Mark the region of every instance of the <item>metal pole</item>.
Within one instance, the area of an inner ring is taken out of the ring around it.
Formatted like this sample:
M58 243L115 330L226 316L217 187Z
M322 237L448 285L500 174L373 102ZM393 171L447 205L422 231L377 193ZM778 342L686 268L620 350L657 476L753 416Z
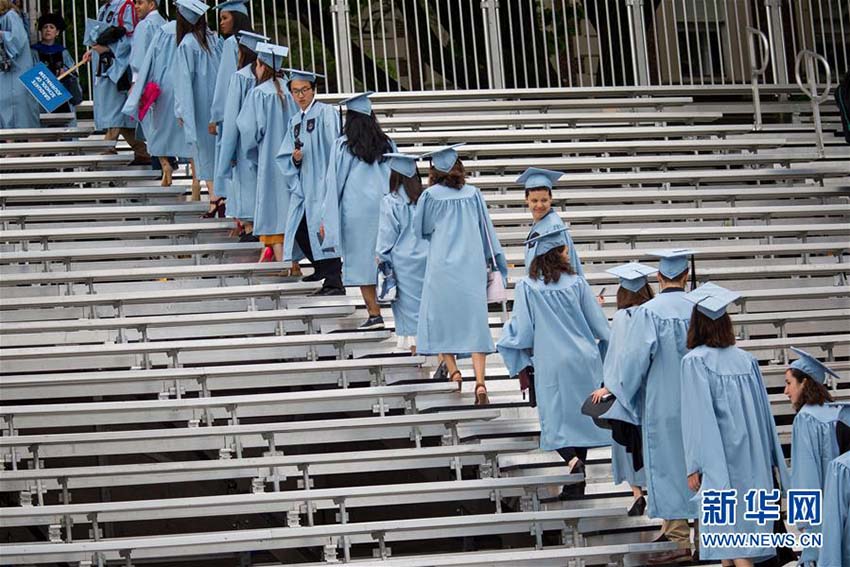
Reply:
M768 33L771 56L772 67L775 84L788 84L787 64L784 47L785 43L782 34L783 29L781 8L782 0L765 0L765 4L767 12Z
M351 42L349 28L349 7L348 0L332 0L331 9L334 19L337 35L336 39L337 43L337 61L336 61L338 81L339 92L350 93L355 91L351 54Z
M762 120L760 104L759 86L759 78L766 70L769 60L769 42L767 36L757 29L748 26L747 30L749 34L749 48L751 79L752 92L754 108L754 129L758 131L762 129ZM758 66L755 53L754 37L758 37L760 41L762 65Z
M498 0L482 0L481 5L483 13L486 30L484 37L487 47L486 51L488 59L488 67L490 71L491 82L490 89L501 89L505 88L503 61L502 50L500 42Z
M643 5L645 0L627 0L628 17L631 33L634 75L637 85L649 85L648 60L648 53L646 33L644 28Z

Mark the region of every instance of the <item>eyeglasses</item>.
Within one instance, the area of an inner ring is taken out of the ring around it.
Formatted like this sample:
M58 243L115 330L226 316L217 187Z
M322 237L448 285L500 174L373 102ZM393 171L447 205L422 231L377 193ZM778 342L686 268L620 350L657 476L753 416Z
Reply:
M306 87L298 89L292 89L291 91L293 95L297 96L301 96L306 94L313 90L312 86L308 87Z

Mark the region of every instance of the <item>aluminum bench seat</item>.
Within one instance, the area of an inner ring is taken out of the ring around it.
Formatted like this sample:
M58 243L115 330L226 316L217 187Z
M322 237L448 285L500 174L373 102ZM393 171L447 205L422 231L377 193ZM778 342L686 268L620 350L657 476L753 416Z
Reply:
M377 103L373 105L374 112L379 115L388 116L410 113L420 114L425 113L444 113L448 112L461 113L469 112L480 113L531 111L544 112L563 109L595 109L652 108L660 110L666 107L679 107L693 103L693 98L686 96L675 96L671 97L629 97L574 99L548 99L502 100L430 101L426 104L414 103Z
M61 141L19 142L0 142L0 156L39 155L70 154L83 154L89 152L102 152L115 149L117 141L82 139L84 140Z
M21 171L26 172L36 170L53 170L58 169L88 167L95 170L124 167L132 161L133 156L129 154L109 154L105 155L95 154L81 154L83 155L51 156L47 159L43 157L4 157L0 162L0 171Z
M448 127L489 125L496 128L507 128L511 126L541 125L554 126L559 124L572 125L583 123L597 124L602 123L629 124L673 122L682 122L689 123L714 121L724 117L721 112L694 112L667 110L655 111L637 110L632 112L578 112L562 112L503 114L493 114L485 113L470 115L465 115L449 112L442 115L423 114L415 116L403 115L385 117L381 119L382 126L389 131L405 128L423 129L437 127L444 128Z
M23 230L25 223L71 221L91 223L106 220L145 218L151 219L156 218L168 219L173 222L178 216L189 216L197 218L209 208L208 202L187 202L170 205L157 205L113 206L109 205L80 207L70 206L26 208L17 208L0 210L0 222L17 223Z
M86 261L124 259L153 259L165 257L188 256L198 257L204 255L214 256L219 262L223 261L225 255L234 253L257 252L263 249L263 245L258 242L231 242L203 244L173 245L156 245L135 247L79 248L68 249L56 248L45 251L15 252L0 252L0 264L17 264L49 262L68 264Z
M301 454L207 460L150 462L152 463L8 470L0 471L0 490L7 492L26 491L39 483L43 493L63 489L70 490L124 486L141 486L164 483L175 483L229 479L302 476L305 467L311 477L357 473L368 467L372 472L429 469L457 469L466 466L479 466L507 453L522 452L538 449L538 441L506 441L396 449L362 450L342 452Z
M394 415L326 420L271 422L255 424L222 425L82 433L0 436L0 454L10 462L38 453L39 459L110 455L156 454L186 451L215 451L231 456L241 457L241 451L247 449L267 450L271 445L277 448L302 445L316 446L322 444L399 439L417 443L420 438L451 433L454 441L458 440L454 432L461 422L494 420L502 415L498 409L485 408L404 415Z
M83 138L92 134L95 129L86 127L46 127L44 128L22 128L0 129L0 140L4 141L23 140L57 140Z
M18 203L48 203L61 202L120 201L136 198L140 199L146 204L156 198L171 198L175 200L185 194L185 189L179 186L166 187L152 186L134 186L136 187L96 188L17 189L0 191L0 204L11 205Z
M113 240L167 236L173 237L186 236L192 239L195 245L200 234L215 234L235 229L236 223L228 218L203 222L171 223L159 223L140 225L82 225L78 227L53 227L49 226L20 230L12 230L0 231L0 242L18 242L22 243L37 242L41 243L44 249L48 249L50 243L92 239Z
M29 187L41 185L66 185L70 183L116 183L135 182L147 180L157 180L161 177L161 173L148 169L131 169L116 171L81 171L48 173L44 172L34 173L0 173L0 187L8 188L15 187ZM46 161L53 161L53 157Z

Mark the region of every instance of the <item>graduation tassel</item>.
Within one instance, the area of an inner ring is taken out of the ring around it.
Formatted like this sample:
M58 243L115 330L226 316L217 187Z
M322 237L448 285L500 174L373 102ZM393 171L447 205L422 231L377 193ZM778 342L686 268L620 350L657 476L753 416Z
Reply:
M695 257L692 253L691 258L691 291L697 288L697 281L695 267Z
M339 122L339 131L342 132L344 124L343 123L343 113L342 104L338 104Z

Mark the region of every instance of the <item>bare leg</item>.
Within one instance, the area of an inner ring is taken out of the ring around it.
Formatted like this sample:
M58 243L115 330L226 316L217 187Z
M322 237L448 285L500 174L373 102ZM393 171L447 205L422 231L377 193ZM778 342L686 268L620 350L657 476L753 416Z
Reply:
M282 262L283 258L283 243L272 244L272 248L275 262Z
M161 186L167 187L172 185L172 181L173 169L169 160L167 157L158 157L162 171L162 175Z
M294 277L298 277L302 276L302 273L300 265L298 261L291 261L290 275Z
M753 567L753 561L749 559L735 559L734 562L735 567Z
M458 371L458 369L455 356L452 354L439 354L441 361L445 364L450 378L453 373Z
M634 498L637 499L643 496L642 490L641 487L637 486L631 485L631 488L633 495Z
M200 182L197 177L197 174L193 158L189 162L192 176L191 195L191 201L200 201Z
M370 317L379 316L381 313L380 307L377 302L377 293L375 284L368 286L360 286L360 291L365 303L366 303L367 311Z
M473 353L472 355L473 367L477 384L481 385L485 384L486 368L486 353Z
M214 189L214 185L213 181L209 180L210 181L205 181L208 191L209 201L212 202L217 200Z

